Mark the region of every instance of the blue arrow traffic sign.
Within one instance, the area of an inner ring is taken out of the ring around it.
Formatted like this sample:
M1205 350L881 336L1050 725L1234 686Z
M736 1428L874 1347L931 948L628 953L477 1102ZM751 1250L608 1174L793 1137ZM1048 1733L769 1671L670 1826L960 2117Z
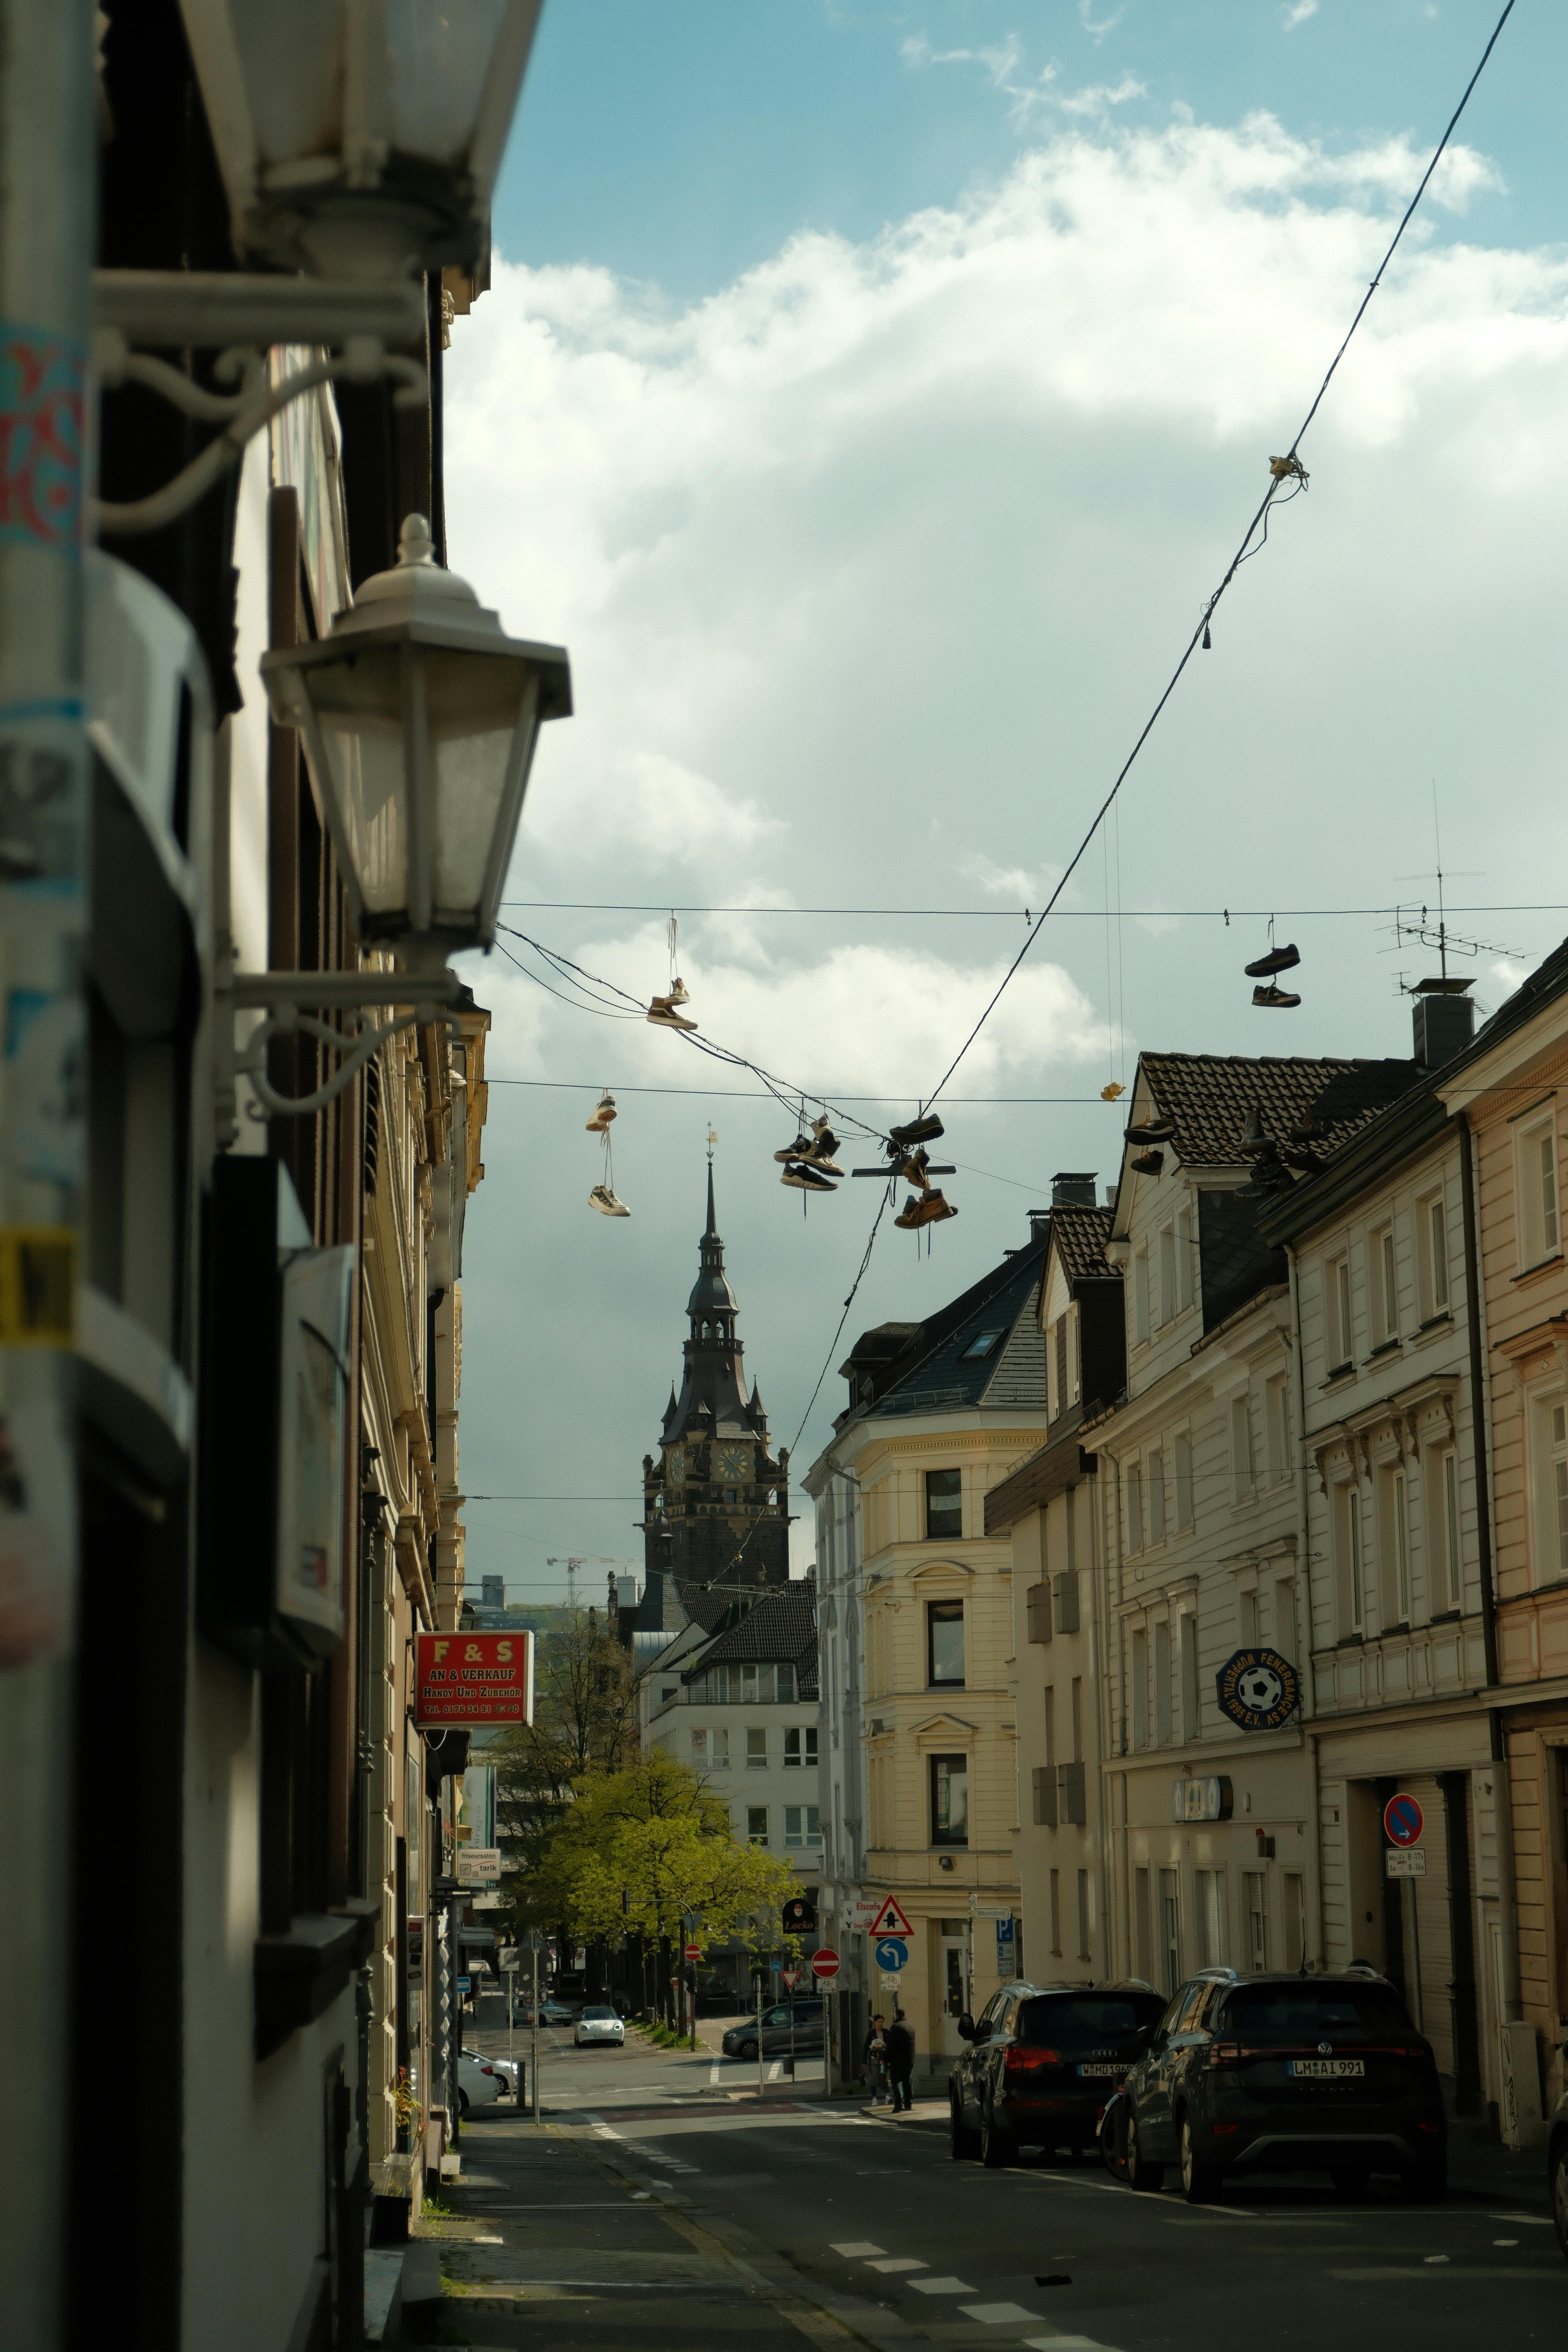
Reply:
M897 1973L907 1965L908 1950L906 1943L900 1939L885 1936L876 1942L874 1948L878 1966L884 1973Z

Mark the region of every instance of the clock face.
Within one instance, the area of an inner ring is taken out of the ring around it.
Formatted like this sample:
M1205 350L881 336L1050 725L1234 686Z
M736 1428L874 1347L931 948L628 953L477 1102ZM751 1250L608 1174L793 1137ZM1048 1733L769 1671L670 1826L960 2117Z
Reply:
M740 1479L749 1476L751 1468L750 1450L743 1445L726 1445L718 1449L716 1456L716 1475L721 1478Z
M679 1486L684 1482L685 1473L685 1448L678 1445L669 1450L666 1458L667 1483L671 1486Z

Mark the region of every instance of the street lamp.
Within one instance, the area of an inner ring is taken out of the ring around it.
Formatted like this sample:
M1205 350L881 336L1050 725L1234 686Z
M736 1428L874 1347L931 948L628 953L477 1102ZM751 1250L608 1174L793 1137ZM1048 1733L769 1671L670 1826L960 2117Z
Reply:
M489 201L543 0L319 0L312 8L281 7L277 0L180 0L186 35L226 187L237 248L277 267L351 277L390 277L475 259L482 247Z
M404 521L397 566L369 580L323 638L266 653L260 666L274 718L300 732L363 945L397 949L399 972L236 973L225 898L226 848L217 854L216 1127L220 1149L235 1140L235 1078L243 1071L262 1110L272 1117L309 1114L326 1107L394 1033L430 1020L460 992L444 959L461 949L489 946L541 724L572 713L569 660L563 649L509 637L465 582L436 564L426 519L413 514ZM331 1077L308 1096L283 1097L266 1076L271 1039L303 1032L341 1057ZM412 1007L386 1024L342 1029L319 1015L381 1006ZM233 1014L249 1007L268 1013L237 1055Z
M268 652L259 665L275 719L300 733L363 943L400 940L409 968L427 966L434 955L493 943L496 915L542 721L571 714L570 667L563 649L510 638L467 583L436 564L428 523L414 514L403 525L397 566L369 580L322 639Z

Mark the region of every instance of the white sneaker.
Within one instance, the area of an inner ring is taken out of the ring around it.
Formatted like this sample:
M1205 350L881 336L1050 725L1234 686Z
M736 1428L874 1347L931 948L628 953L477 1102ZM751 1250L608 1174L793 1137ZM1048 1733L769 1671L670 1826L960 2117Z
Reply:
M598 1184L592 1188L588 1198L592 1205L604 1215L613 1217L628 1217L631 1213L608 1185Z

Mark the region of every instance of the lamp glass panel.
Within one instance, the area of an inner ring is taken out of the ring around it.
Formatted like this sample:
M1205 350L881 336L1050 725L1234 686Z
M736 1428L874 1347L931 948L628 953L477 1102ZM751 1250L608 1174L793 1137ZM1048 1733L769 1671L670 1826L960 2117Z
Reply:
M427 651L425 659L434 803L434 906L443 915L466 914L477 909L500 809L516 731L521 722L529 730L528 751L537 725L531 664L486 655Z
M319 155L334 156L341 138L342 0L229 0L228 13L263 168Z
M317 784L335 808L342 845L355 875L368 919L402 911L408 904L408 814L400 655L395 648L374 647L357 653L351 660L310 666L303 680L314 709L331 773Z
M391 60L393 143L399 150L436 162L462 163L474 131L493 54L507 12L508 0L389 0L386 8L387 44Z

